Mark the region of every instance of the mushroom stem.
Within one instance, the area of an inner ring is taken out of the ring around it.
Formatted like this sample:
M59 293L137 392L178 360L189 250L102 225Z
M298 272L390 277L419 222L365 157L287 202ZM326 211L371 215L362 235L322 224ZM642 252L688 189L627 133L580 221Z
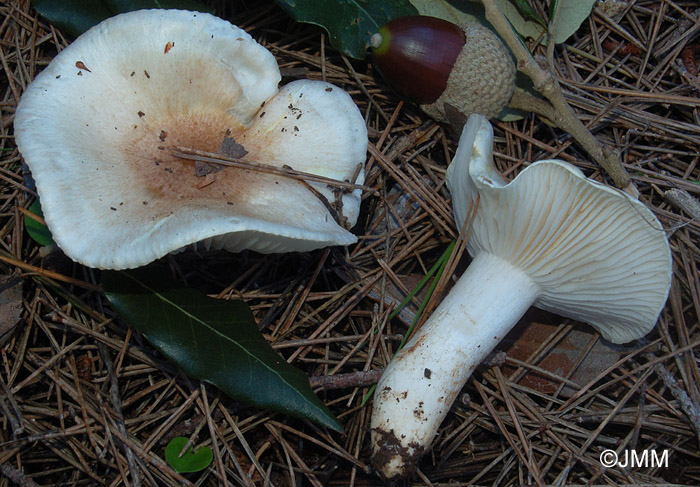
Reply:
M380 474L387 479L406 477L415 469L415 464L429 446L453 402L476 366L486 357L522 316L538 297L541 289L526 274L503 259L491 253L480 251L443 301L403 349L396 354L378 383L371 423L373 461Z

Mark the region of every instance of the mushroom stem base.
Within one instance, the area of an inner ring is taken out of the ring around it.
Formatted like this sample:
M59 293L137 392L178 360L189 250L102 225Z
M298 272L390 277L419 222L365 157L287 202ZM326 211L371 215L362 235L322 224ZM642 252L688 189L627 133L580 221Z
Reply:
M455 399L474 369L511 329L537 298L540 289L524 273L497 256L485 252L476 255L469 267L428 320L391 362L377 385L371 422L373 462L380 474L387 479L406 477L414 471L416 463L428 447Z

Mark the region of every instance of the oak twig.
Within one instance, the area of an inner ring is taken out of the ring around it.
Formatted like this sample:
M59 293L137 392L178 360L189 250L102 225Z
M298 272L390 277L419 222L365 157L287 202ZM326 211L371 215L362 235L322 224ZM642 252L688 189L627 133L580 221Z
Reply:
M700 202L686 191L675 188L673 188L664 192L664 198L673 206L682 210L693 219L700 218Z
M19 470L9 465L4 464L0 464L0 473L6 477L15 484L21 487L40 487L33 480L25 475Z
M669 389L671 393L679 402L681 408L687 416L699 440L700 440L700 411L697 406L688 395L686 391L682 389L675 377L664 367L662 363L656 363L653 367L654 372L658 375ZM656 358L652 353L646 354L648 359L652 361Z
M565 99L560 86L550 71L541 67L515 33L506 18L496 5L495 0L482 0L485 10L486 18L506 43L517 60L517 68L531 79L536 90L546 98L548 102L541 101L535 108L523 104L524 98L514 96L514 102L521 104L512 108L531 110L544 115L561 128L570 133L573 137L610 176L617 186L636 197L638 192L624 168L617 152L601 145L579 119L571 107ZM543 109L550 115L542 114ZM549 104L549 108L544 107Z

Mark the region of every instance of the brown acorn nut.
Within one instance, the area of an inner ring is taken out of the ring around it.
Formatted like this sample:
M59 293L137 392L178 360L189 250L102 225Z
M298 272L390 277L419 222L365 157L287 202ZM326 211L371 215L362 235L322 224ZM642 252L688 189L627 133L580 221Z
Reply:
M509 52L502 42L492 31L478 23L471 23L460 26L438 18L423 16L408 16L394 19L381 28L371 39L373 63L386 80L391 85L401 94L415 101L428 114L441 122L454 122L454 112L462 113L464 119L473 113L479 113L489 118L495 118L508 103L513 93L516 69Z

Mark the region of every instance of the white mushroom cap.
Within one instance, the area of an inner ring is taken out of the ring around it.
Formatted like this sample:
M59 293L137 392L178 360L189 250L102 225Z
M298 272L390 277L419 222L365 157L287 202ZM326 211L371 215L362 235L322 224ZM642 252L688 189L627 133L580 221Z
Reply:
M262 108L250 129L242 134L240 141L248 151L255 152L257 158L269 164L280 165L286 164L297 170L327 177L332 179L360 184L364 183L364 169L361 163L365 160L367 148L367 133L362 116L349 95L331 84L319 81L299 80L286 85ZM343 195L343 215L352 226L358 219L361 190L357 189ZM334 202L333 189L326 185L314 185L330 202ZM355 181L349 181L359 167L360 171Z
M464 224L470 202L479 197L479 204L467 245L470 255L486 252L500 257L525 273L541 289L534 306L593 325L605 338L617 344L642 337L652 329L668 296L672 272L670 249L662 225L645 205L622 192L588 179L574 166L559 160L540 161L527 167L509 184L497 173L492 160L493 129L484 116L472 115L464 129L457 154L447 173L448 186L452 195L457 226Z
M15 140L36 181L46 221L56 242L73 259L91 267L119 269L144 265L172 251L202 240L212 247L238 251L246 248L262 252L306 251L330 245L349 245L357 238L336 222L324 202L300 181L279 176L229 167L212 174L209 181L195 175L194 163L171 156L177 145L215 153L227 135L249 152L240 159L314 173L343 181L352 179L365 160L367 135L363 117L348 94L324 82L299 81L277 90L281 76L274 56L239 28L209 14L172 10L147 10L118 15L95 26L60 53L26 90L15 115ZM342 212L350 226L356 222L360 198L359 190L342 196ZM333 204L334 191L323 184L310 183ZM364 176L361 170L357 181L361 185Z

